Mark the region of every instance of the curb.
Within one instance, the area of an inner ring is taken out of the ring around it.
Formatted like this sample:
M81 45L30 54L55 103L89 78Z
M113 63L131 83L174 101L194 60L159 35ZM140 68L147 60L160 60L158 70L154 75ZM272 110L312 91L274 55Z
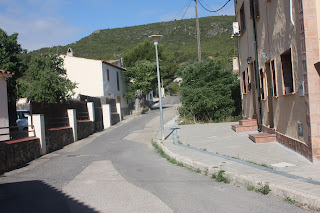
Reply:
M320 210L320 197L309 194L305 192L300 191L277 184L268 183L271 190L269 194L287 201L288 197L289 198L298 202L299 204L306 205L310 208L314 208L316 210ZM185 167L190 168L196 170L200 170L202 174L206 175L210 177L214 174L218 173L219 168L215 168L209 165L196 161L184 156L176 154L167 148L162 142L162 141L154 137L153 139L164 152L170 157L174 159L178 162L183 164ZM266 184L267 182L256 180L247 176L241 175L231 172L225 171L224 175L229 180L231 184L245 188L249 186L259 187L259 184L264 183Z

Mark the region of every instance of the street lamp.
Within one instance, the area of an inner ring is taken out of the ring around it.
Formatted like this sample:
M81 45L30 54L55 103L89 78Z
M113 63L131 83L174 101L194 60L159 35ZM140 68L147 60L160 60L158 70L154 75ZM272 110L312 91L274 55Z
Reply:
M160 75L159 67L158 50L158 43L162 37L162 35L152 35L148 37L151 38L154 43L156 51L156 57L157 67L157 71L158 89L159 98L160 116L161 134L161 140L163 140L165 139L164 134L163 115L162 106L162 96L161 92Z

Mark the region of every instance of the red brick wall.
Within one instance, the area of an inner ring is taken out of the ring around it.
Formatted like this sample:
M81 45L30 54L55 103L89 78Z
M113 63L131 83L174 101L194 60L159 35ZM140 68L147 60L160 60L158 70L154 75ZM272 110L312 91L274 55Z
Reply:
M299 0L303 4L299 6L303 8L303 21L304 25L303 27L305 39L305 47L306 51L305 55L306 61L305 65L307 72L307 83L305 88L307 93L306 94L306 102L308 102L309 108L309 116L307 115L310 126L308 130L309 137L307 146L311 146L312 160L314 162L320 162L320 77L317 71L313 65L319 61L319 53L318 34L317 21L316 0Z

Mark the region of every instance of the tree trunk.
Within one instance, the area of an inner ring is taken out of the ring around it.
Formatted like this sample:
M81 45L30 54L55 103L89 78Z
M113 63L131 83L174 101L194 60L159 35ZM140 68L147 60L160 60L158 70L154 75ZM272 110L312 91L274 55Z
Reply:
M141 107L140 104L140 100L141 99L137 98L135 100L135 109L136 111L140 111Z

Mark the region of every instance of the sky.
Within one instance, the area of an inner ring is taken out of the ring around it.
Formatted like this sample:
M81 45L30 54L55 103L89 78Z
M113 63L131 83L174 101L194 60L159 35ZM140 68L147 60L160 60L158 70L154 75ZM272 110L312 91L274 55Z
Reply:
M77 41L84 37L90 35L94 30L117 28L140 25L158 22L169 21L175 19L180 20L185 12L184 18L195 18L194 0L164 0L160 1L148 0L0 0L0 27L10 35L13 33L19 33L18 41L21 45L23 49L30 51L46 47L51 47L57 45L66 45ZM218 15L234 15L234 1L230 1L228 5L218 13L210 13L206 11L198 5L199 17ZM227 0L201 0L206 7L214 10L219 8L227 2ZM189 2L191 2L189 9L186 8Z

